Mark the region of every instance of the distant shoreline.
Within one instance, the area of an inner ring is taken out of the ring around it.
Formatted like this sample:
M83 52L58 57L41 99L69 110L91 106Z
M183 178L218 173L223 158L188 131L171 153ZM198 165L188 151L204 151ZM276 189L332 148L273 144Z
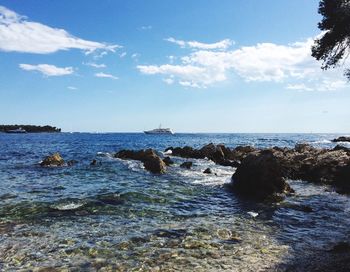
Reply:
M47 125L43 126L31 125L0 125L0 132L1 132L5 133L10 131L15 130L22 128L24 130L28 133L42 133L46 132L53 133L60 133L62 129Z

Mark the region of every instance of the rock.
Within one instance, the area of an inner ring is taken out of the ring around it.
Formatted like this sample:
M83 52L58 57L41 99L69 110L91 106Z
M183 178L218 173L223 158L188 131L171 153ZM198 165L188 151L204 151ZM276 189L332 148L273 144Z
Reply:
M250 154L244 158L241 164L232 177L232 186L235 191L244 195L252 197L258 200L264 200L268 198L277 199L273 196L278 195L292 193L293 191L285 181L283 174L283 170L279 160L275 157L271 151L266 151L259 154Z
M350 244L347 242L340 242L334 246L333 247L333 248L329 250L333 252L335 253L339 253L350 252Z
M145 169L146 169L152 173L157 174L162 174L166 172L166 165L160 157L156 156L147 156L144 160L144 165Z
M332 150L337 151L337 150L341 150L347 152L349 155L350 151L350 148L348 148L344 146L340 145L336 145Z
M45 157L43 161L39 164L42 166L61 166L65 165L65 163L63 159L59 153L56 153L50 156Z
M187 161L183 163L179 166L183 168L190 169L192 167L193 163L189 161Z
M337 191L337 192L342 193L350 194L350 161L348 164L341 167L339 169L335 176L335 181L334 183L336 187Z
M212 174L212 170L209 168L208 168L204 170L203 173L208 174Z
M174 165L174 161L169 157L165 157L164 159L163 157L163 162L168 166L172 165L173 163Z
M67 166L72 166L76 164L77 163L79 162L75 160L70 160L68 161L67 162Z
M350 137L348 136L340 136L340 137L333 139L332 142L350 142Z
M92 166L96 166L97 164L97 160L95 159L94 158L90 164Z
M173 156L177 156L185 158L189 158L202 159L205 157L200 151L192 148L193 147L186 146L182 148L181 147L177 147L172 149L172 154Z
M145 150L134 151L130 150L122 150L118 152L114 155L114 157L122 159L127 159L138 160L142 162L146 170L147 170L155 174L159 174L167 172L166 171L166 165L163 161L156 153L153 149L147 149Z
M232 157L236 160L241 160L245 158L248 154L253 153L258 151L257 149L251 146L237 146L232 152Z

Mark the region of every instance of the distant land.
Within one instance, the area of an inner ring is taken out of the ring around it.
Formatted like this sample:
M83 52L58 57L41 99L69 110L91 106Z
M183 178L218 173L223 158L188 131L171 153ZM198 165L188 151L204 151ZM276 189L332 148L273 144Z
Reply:
M15 130L21 128L25 130L26 132L31 133L51 132L53 133L60 132L62 131L60 130L62 129L47 125L43 126L29 125L19 125L15 124L17 125L0 125L0 132L6 132L11 130Z

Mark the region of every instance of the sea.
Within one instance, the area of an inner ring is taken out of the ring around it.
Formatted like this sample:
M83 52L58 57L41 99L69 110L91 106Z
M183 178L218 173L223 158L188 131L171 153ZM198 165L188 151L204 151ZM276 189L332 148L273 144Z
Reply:
M297 259L303 255L327 249L338 242L350 237L349 196L337 194L332 188L322 185L316 185L298 180L288 181L297 193L278 204L258 203L235 195L227 186L236 168L219 166L205 159L190 159L193 163L193 169L183 169L178 166L187 159L173 157L175 163L162 175L151 174L144 169L140 161L114 159L113 154L122 149L136 149L152 148L161 154L169 146L190 146L197 148L209 143L224 144L231 148L241 145L249 145L261 148L274 146L292 147L297 143L308 143L316 147L333 148L336 144L330 141L339 135L333 134L197 134L147 135L139 133L44 133L10 134L0 133L0 271L271 271L276 267ZM58 151L65 160L77 160L76 164L69 167L40 167L39 163L46 156ZM213 174L202 173L208 167L212 168ZM96 166L89 165L94 158L99 162ZM349 147L348 143L339 143Z

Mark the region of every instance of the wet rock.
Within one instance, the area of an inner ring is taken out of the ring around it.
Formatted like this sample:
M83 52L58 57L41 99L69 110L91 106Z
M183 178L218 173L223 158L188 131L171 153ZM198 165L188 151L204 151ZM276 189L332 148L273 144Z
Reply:
M350 142L350 137L348 136L340 136L340 137L333 139L332 142Z
M347 152L349 155L350 151L350 148L348 148L344 146L340 145L336 145L333 149L334 151L341 150Z
M344 167L340 167L338 172L336 174L334 183L339 193L343 193L350 194L350 161L348 164L343 166Z
M114 157L122 159L127 159L138 160L142 162L146 170L147 170L155 174L161 174L166 172L166 165L163 161L156 153L153 149L148 149L144 150L135 151L129 150L122 150L118 152L114 155Z
M97 164L97 160L95 159L93 159L90 164L90 166L96 166Z
M204 170L203 173L208 174L212 174L212 170L209 168L208 168Z
M54 153L53 155L45 157L43 161L41 162L40 163L41 166L46 166L44 167L51 166L61 166L65 165L65 163L63 159L59 153Z
M146 169L152 173L157 174L162 174L166 172L166 165L162 159L160 157L156 156L149 156L144 159L144 165L145 169Z
M193 164L192 162L188 161L185 162L180 165L180 167L188 169L192 169L191 168Z
M68 161L67 162L67 166L72 166L76 164L77 163L79 162L75 160L70 160Z
M174 161L169 157L165 157L164 159L163 157L163 162L168 166L172 165L173 163L174 165Z
M333 248L329 250L333 252L335 253L339 253L350 252L350 244L347 242L340 242L334 246L333 247Z
M173 156L177 156L185 158L189 158L202 159L205 157L200 151L193 148L189 146L186 146L182 148L181 147L177 147L172 149L172 154Z
M252 197L258 200L265 200L271 196L292 193L293 191L285 181L281 164L277 158L270 152L266 151L259 154L249 154L242 162L232 177L232 188L237 192L247 196Z

